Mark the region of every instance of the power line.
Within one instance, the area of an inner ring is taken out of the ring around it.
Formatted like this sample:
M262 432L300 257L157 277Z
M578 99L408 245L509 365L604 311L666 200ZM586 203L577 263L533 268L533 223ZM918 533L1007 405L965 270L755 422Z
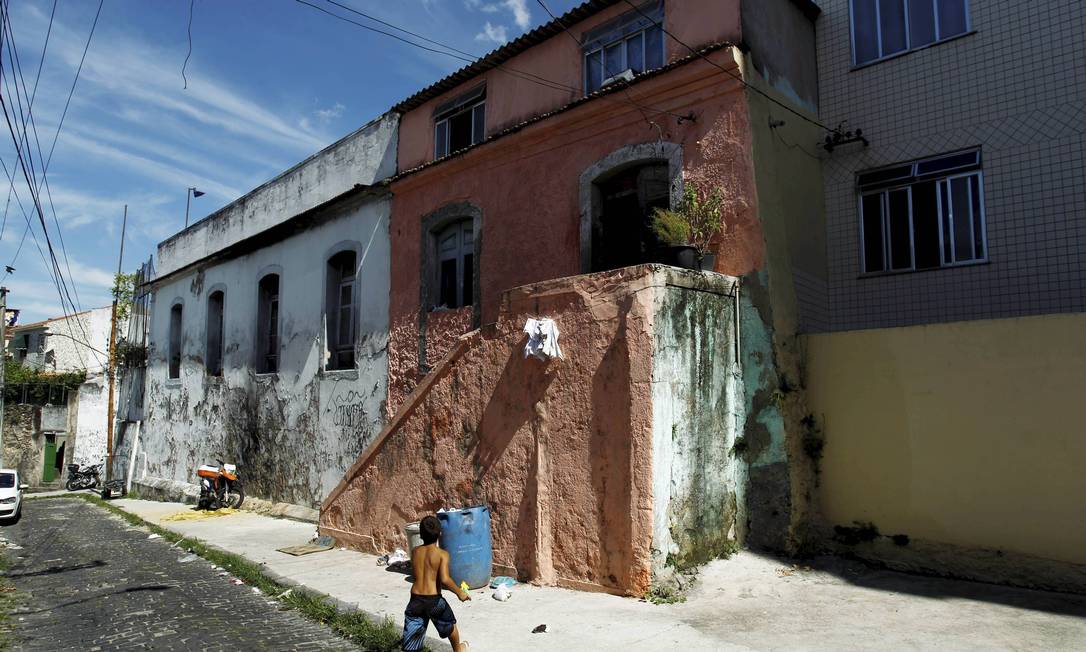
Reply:
M48 46L55 15L56 4L55 0L40 60L33 91L27 95L26 85L18 55L18 48L15 42L10 18L6 24L9 51L18 69L18 76L15 83L17 93L20 80L23 85L23 96L27 96L27 115L23 122L24 137L26 134L26 120L28 119L34 133L34 138L38 153L39 164L42 159L42 152L38 130L32 111ZM42 185L45 187L50 209L56 229L69 279L73 280L71 290L75 295L75 300L72 308L77 311L81 310L81 304L78 292L70 266L70 260L67 253L63 233L51 194L51 186L46 175L47 167L43 165L40 180L36 180L39 197ZM64 288L67 292L67 282Z
M582 51L584 48L584 43L574 35L559 17L554 14L543 0L537 0L537 2L551 18L561 26L563 30L578 46ZM646 123L650 126L660 130L662 139L662 131L659 126L651 120L649 118L642 107L631 99L629 92L629 84L623 79L623 91L630 103L637 107ZM618 73L607 68L606 59L601 51L601 65L605 73L605 78L610 78Z
M11 55L9 63L14 77L14 84L20 112L19 117L23 117L22 126L22 142L26 143L25 155L20 145L20 139L17 135L8 112L8 104L0 94L0 105L3 109L5 119L14 144L19 163L45 237L51 265L51 274L57 288L62 308L66 313L65 301L75 309L77 303L72 300L68 285L60 268L58 260L49 235L38 190L42 186L36 183L31 173L34 169L33 156L30 150L30 144L27 123L28 119L35 133L35 138L37 142L37 129L29 110L30 95L26 93L25 81L22 77L21 69L11 27L9 6L6 1L2 4L3 13L2 17L4 30L0 30L0 39L6 36L8 50ZM104 0L100 2L82 58L60 120L50 153L49 158L42 166L42 176L41 183L45 184L51 198L46 173L51 158L79 76L99 17ZM22 98L25 94L28 100L28 111L27 115L22 115ZM53 206L54 219L57 225L59 234L60 226ZM23 94L19 93L19 81L23 79ZM81 322L77 322L83 332L84 337L88 337ZM29 230L31 221L22 208L27 221ZM66 265L71 276L70 265L65 254ZM39 252L45 260L40 245L38 245ZM4 73L3 68L0 64L0 74ZM38 141L39 157L41 153L40 144ZM11 175L12 189L14 176ZM29 173L27 168L28 160L30 167ZM43 62L45 52L43 48ZM37 244L36 234L34 238ZM18 195L16 190L16 199Z
M30 107L32 108L36 96L36 92L39 84L44 62L50 39L56 11L58 0L54 0L40 60L30 101ZM14 188L14 179L12 179L12 183L9 190L2 222L0 225L0 240L2 240L6 227L6 223L11 202L11 198ZM25 231L23 237L20 243L20 249L23 241L25 241ZM40 143L39 145L39 156L40 154Z
M623 0L643 17L659 27L668 36L694 54L739 82L748 89L757 93L771 102L792 113L804 120L829 132L837 131L812 118L805 115L773 97L759 88L751 84L738 75L711 60L702 52L697 50L680 39L665 28L661 21L656 20L647 14L630 0Z
M188 51L181 70L184 81L183 89L187 90L187 79L186 72L187 64L191 56L192 50L192 25L194 6L195 0L190 0L190 8L187 34L188 32Z
M332 17L375 33L385 35L412 46L426 51L451 57L470 64L476 63L481 57L425 37L387 22L372 17L362 12L332 0L325 0L335 5L356 14L381 23L402 32L436 45L445 50L439 50L415 42L393 33L364 24L333 12L305 0L295 0L295 2L308 6ZM502 64L494 64L495 69L523 80L555 90L567 91L586 96L584 90L528 72L511 68ZM654 113L667 115L680 120L687 120L690 116L684 116L665 110L648 107ZM607 97L598 97L601 101L619 104L632 104L630 101Z

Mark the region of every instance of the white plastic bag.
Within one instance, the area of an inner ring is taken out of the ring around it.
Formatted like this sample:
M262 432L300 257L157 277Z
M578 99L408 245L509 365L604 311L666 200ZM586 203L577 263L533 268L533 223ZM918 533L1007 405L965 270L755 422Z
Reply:
M506 601L510 598L512 593L506 584L500 584L497 589L494 590L492 596L495 600L502 601Z

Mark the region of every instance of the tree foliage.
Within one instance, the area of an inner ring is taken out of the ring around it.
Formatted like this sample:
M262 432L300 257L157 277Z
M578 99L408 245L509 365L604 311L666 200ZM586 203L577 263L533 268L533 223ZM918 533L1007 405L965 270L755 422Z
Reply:
M137 277L136 273L126 274L115 274L114 285L112 291L113 296L117 303L117 320L122 321L130 315L132 308L135 295L135 284Z

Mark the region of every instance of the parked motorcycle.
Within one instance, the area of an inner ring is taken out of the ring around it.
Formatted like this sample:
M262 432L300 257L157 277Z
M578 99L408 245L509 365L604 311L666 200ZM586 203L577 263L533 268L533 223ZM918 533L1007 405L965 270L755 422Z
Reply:
M244 500L244 490L242 481L235 465L231 464L226 464L221 460L217 460L218 466L206 465L199 466L196 473L200 479L201 492L197 508L213 510L221 508L239 508Z
M100 482L100 470L101 464L91 465L86 467L82 467L77 464L68 464L68 477L65 486L67 490L72 491L97 487Z

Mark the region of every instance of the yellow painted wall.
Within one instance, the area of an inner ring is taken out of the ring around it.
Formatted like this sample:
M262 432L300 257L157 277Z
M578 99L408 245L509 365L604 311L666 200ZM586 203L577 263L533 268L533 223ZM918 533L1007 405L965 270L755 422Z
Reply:
M856 520L873 522L883 534L903 534L932 541L1020 552L1062 561L1086 564L1086 313L835 333L808 336L808 399L827 436L821 475L822 510L830 523L849 525Z

